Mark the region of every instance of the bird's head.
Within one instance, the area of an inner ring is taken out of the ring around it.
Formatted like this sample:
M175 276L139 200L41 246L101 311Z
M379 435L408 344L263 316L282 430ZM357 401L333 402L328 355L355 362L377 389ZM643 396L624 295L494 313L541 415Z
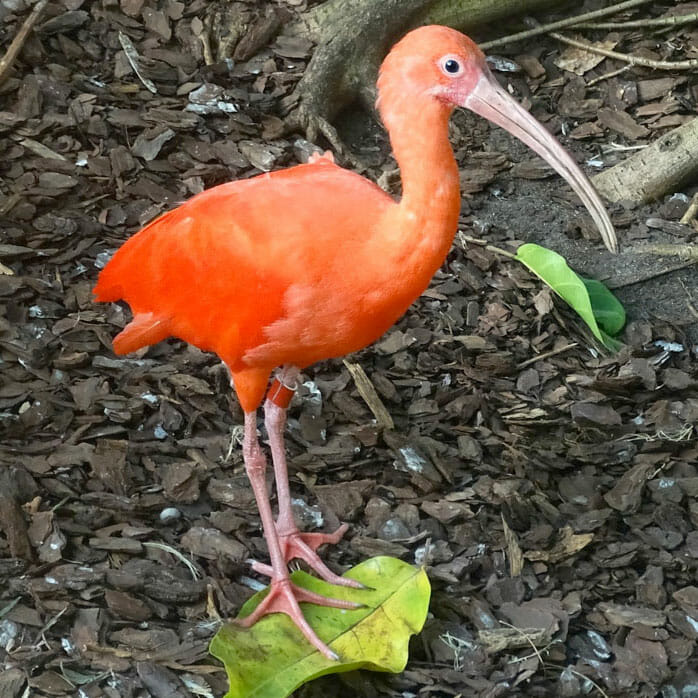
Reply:
M406 99L416 102L436 100L449 111L456 106L460 106L475 87L483 72L487 70L484 55L474 42L460 32L446 27L433 25L421 27L410 32L394 45L382 64L378 84L379 99L378 106L382 113L390 106Z
M617 251L617 242L613 226L602 202L590 182L570 155L540 122L533 117L501 87L488 68L484 54L471 39L457 31L446 27L433 25L418 28L405 35L391 50L382 64L378 82L378 109L388 129L392 129L400 121L435 107L446 118L454 107L464 107L507 130L547 161L572 187L586 206L598 227L606 247L613 252Z

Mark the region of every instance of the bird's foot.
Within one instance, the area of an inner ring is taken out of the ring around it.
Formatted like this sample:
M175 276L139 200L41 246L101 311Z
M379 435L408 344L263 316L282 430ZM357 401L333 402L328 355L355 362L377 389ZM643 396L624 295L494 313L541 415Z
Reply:
M272 578L268 594L250 615L236 622L244 627L251 627L263 616L272 613L283 613L287 614L309 642L330 660L336 661L340 658L318 637L306 620L300 608L299 603L304 602L337 608L353 610L362 607L362 604L322 596L293 584L286 571L286 576Z
M318 555L316 551L319 546L327 543L336 544L348 530L348 524L344 524L331 534L313 532L309 533L302 533L294 526L281 531L277 530L282 555L287 563L294 559L303 560L316 574L329 583L337 585L360 589L365 589L364 585L355 580L340 576L331 571ZM255 562L251 565L256 572L272 577L273 573L271 566Z

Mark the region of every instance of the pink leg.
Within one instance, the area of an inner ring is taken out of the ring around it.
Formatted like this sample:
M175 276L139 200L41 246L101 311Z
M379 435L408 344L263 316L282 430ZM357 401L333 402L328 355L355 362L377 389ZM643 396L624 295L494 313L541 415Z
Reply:
M337 660L338 656L318 637L305 619L298 602L307 602L344 609L360 608L360 604L324 597L296 586L291 581L276 529L271 507L267 494L265 477L266 461L259 444L256 433L256 412L245 413L243 454L246 470L254 492L270 554L271 564L268 568L271 579L269 592L253 613L238 622L245 627L249 627L266 614L278 612L286 613L298 627L310 643L331 660Z
M349 527L345 524L332 534L316 533L300 533L293 518L283 435L286 422L286 408L276 405L271 394L264 404L265 418L275 475L279 513L276 524L276 529L279 539L282 553L287 563L294 558L304 560L320 577L333 584L357 588L365 588L358 582L338 575L331 571L318 555L316 551L319 546L326 543L336 544ZM289 390L294 390L298 373L296 367L285 367L276 379ZM256 564L255 570L268 575L270 571L267 566Z

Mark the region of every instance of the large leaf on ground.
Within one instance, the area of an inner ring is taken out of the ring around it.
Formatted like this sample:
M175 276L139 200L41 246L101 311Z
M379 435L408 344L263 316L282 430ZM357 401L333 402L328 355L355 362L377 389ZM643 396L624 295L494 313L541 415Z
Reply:
M621 304L602 283L592 280L584 280L571 270L562 256L555 252L535 244L528 243L518 248L516 258L543 281L575 310L588 326L592 332L606 347L615 350L621 345L609 335L619 333L625 322L625 314Z
M344 574L366 585L366 591L335 586L300 571L292 574L293 583L323 595L354 601L365 605L357 610L343 610L309 604L301 604L305 617L321 639L339 655L337 663L327 659L308 643L298 629L285 614L274 614L264 617L248 630L231 623L222 627L211 642L210 652L224 663L230 683L230 689L225 698L284 698L302 684L321 675L363 668L380 671L401 672L406 664L409 637L420 631L425 621L430 595L430 586L425 571L391 557L378 557L365 561ZM264 597L268 590L263 590L251 598L240 611L240 618L248 615Z

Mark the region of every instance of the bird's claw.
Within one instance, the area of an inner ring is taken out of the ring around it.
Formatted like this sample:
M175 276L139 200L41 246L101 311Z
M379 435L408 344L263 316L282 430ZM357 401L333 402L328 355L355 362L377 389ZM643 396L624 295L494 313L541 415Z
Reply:
M323 152L314 152L309 156L308 161L309 164L315 164L324 162L327 163L334 164L335 162L334 156L331 150L326 150Z
M244 627L251 627L262 617L271 613L286 613L310 643L330 660L336 661L340 658L320 639L307 622L300 608L299 603L304 602L331 607L349 610L353 610L363 607L360 603L326 597L295 585L286 577L272 579L268 593L252 613L245 618L235 620L238 624Z
M364 585L355 580L335 574L329 569L316 552L317 548L324 544L336 544L348 530L348 524L344 524L331 534L314 532L310 533L302 533L296 529L278 534L281 551L285 561L289 563L294 559L302 560L320 577L329 583L336 585L359 589L367 589ZM253 570L257 573L274 578L272 566L251 560Z

